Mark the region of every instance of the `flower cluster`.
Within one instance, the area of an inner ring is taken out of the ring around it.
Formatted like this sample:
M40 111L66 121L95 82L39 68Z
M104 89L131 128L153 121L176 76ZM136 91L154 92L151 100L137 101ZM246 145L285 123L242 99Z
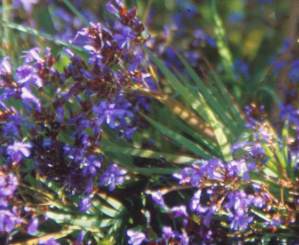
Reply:
M251 181L250 174L258 169L254 163L247 163L244 159L236 160L227 163L217 159L212 159L208 161L200 161L196 162L190 167L186 167L174 176L184 188L195 188L196 190L190 200L188 207L189 215L195 215L201 219L201 225L198 229L198 234L194 237L209 241L210 239L215 240L217 236L217 226L219 226L216 218L224 216L232 232L239 231L243 231L249 228L254 219L254 214L250 212L253 209L269 209L272 201L270 196L262 190L261 186ZM190 221L186 220L185 223L190 225Z
M271 160L268 153L269 147L273 147L273 142L265 141L264 137L258 136L259 132L253 131L252 135L255 142L242 141L232 146L232 152L234 159L230 161L224 161L217 158L206 160L195 161L192 165L184 168L173 175L179 185L147 192L151 200L171 221L169 226L166 221L157 233L161 235L157 239L151 233L132 229L127 232L130 244L136 245L141 244L149 244L153 241L163 244L169 242L176 242L180 244L208 243L229 240L231 236L235 239L245 239L244 234L253 232L260 229L271 231L279 229L295 222L297 200L296 196L297 188L296 180L292 183L288 176L285 184L281 184L277 176L273 175L275 171L269 167ZM266 179L271 183L277 181L278 185L282 185L286 188L293 190L294 196L287 201L269 191ZM175 206L170 206L169 195L176 199L173 193L182 191L185 201ZM272 175L268 172L273 171ZM295 155L290 152L291 156Z
M23 53L23 63L14 70L7 56L2 59L0 65L0 97L1 121L0 130L2 137L0 149L1 156L6 166L20 173L19 179L26 182L23 169L48 180L57 182L67 193L82 196L81 200L78 204L80 211L88 210L94 192L98 188L105 188L110 192L126 180L127 171L105 158L101 148L101 138L108 139L111 134L127 139L131 139L138 127L140 119L137 112L148 108L148 100L130 89L134 86L140 86L149 89L155 89L155 85L143 63L145 59L143 50L144 38L144 27L136 16L136 9L126 9L121 1L110 1L106 8L118 19L110 27L100 23L93 23L79 31L71 42L87 56L86 60L67 48L60 57L53 55L50 49L42 50L37 47ZM0 231L11 232L21 221L14 208L10 209L9 201L14 195L18 182L15 174L0 171L0 196L1 208ZM38 220L33 218L29 222L28 233L33 235L38 225ZM58 65L61 60L67 60L63 66ZM23 5L27 8L32 6Z
M17 209L11 205L11 200L13 197L18 185L18 181L15 175L9 172L5 172L4 168L3 170L0 171L0 226L0 233L6 232L8 233L12 231L17 225L21 223L21 220L18 213L17 214Z

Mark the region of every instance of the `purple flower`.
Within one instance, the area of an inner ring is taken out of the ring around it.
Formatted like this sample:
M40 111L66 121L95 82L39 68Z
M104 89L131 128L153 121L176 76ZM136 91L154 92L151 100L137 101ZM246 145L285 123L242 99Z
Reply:
M282 120L287 120L291 123L297 125L299 125L299 110L292 105L290 104L284 104L286 105L281 105L280 110L280 116Z
M243 191L235 191L237 192L233 192L229 193L228 197L228 201L226 204L226 208L230 209L230 211L233 211L239 213L237 214L242 214L247 213L252 200L250 196L249 196Z
M142 75L143 80L142 83L145 86L152 91L156 91L158 87L157 87L156 83L152 77L149 73L146 73ZM148 105L144 105L144 106L147 110L149 107Z
M115 15L118 15L120 7L121 7L125 6L123 4L123 0L109 0L107 4L106 5L106 9L111 13Z
M178 173L175 173L173 176L178 179L180 184L190 184L193 186L198 186L201 180L201 176L202 176L198 169L196 169L192 167L187 167L183 169Z
M243 150L245 154L244 157L246 160L257 159L261 160L261 159L265 158L265 152L262 146L259 142L253 142L241 141L241 142L234 144L232 148L232 152L234 153L243 152ZM248 168L249 170L249 166L247 166Z
M176 173L175 172L174 177L180 180L179 183L182 184L190 184L195 187L196 187L205 179L215 180L219 181L223 180L224 176L223 176L225 168L224 165L221 160L217 159L212 159L208 161L202 161L202 160L194 162L195 163L191 166L193 167L187 167L180 171L182 172Z
M129 126L128 120L129 120L133 117L133 113L129 109L131 105L128 101L126 101L121 95L114 103L110 103L107 101L102 101L96 106L93 109L94 114L97 116L97 124L100 126L105 122L109 127L113 129L125 127Z
M199 189L200 190L196 191L191 200L190 205L190 209L193 211L197 211L198 213L202 213L206 211L207 209L207 208L202 206L201 203L201 197L202 191Z
M227 202L225 205L226 208L229 213L230 219L231 220L230 224L232 229L235 230L243 230L247 229L249 224L253 221L253 216L252 218L249 214L249 209L253 202L254 197L252 195L248 195L243 191L237 191L229 193Z
M253 221L253 217L250 216L246 214L245 215L241 215L235 214L237 215L232 215L231 220L230 226L232 230L236 230L241 231L246 230L251 222Z
M264 207L266 203L266 200L264 200L268 198L268 197L264 195L263 196L261 195L257 195L259 196L255 196L253 199L253 205L258 208L260 208L260 209Z
M162 237L163 241L167 243L167 244L171 241L175 241L182 245L187 245L189 244L189 240L188 235L184 233L185 234L180 234L179 232L175 231L170 227L168 226L164 226L162 229Z
M22 98L25 105L26 106L30 108L32 108L31 104L33 104L35 105L37 110L40 111L41 109L41 104L39 100L28 88L24 87L21 90L21 98Z
M195 66L197 63L200 57L201 57L199 52L197 50L195 51L185 51L184 54L189 63Z
M116 164L111 164L108 168L100 178L100 186L108 186L109 191L113 191L116 187L118 185L119 185L123 184L125 180L125 176L127 172L123 169L119 168Z
M273 73L276 77L282 69L287 65L287 62L284 60L273 60L272 63L273 69L274 67L273 72Z
M91 197L86 197L82 199L79 204L79 210L82 212L84 212L88 210L91 206Z
M179 235L180 244L183 245L189 245L190 243L190 239L188 235L189 234L184 233Z
M22 118L16 115L9 117L9 121L4 125L2 129L3 135L4 136L9 137L13 136L17 137L19 134L19 129L20 123L22 119Z
M56 113L55 114L57 122L61 122L60 123L64 121L65 113L65 111L63 107L59 107L56 109Z
M133 136L137 130L139 128L135 127L131 127L133 128L126 128L122 133L125 139L126 138L127 140L131 140Z
M10 75L12 73L12 69L10 61L10 58L8 57L3 57L0 61L0 78L1 80L1 76ZM0 84L1 86L1 82Z
M129 238L128 244L131 245L138 245L142 244L142 242L146 240L146 237L144 233L132 230L128 230L127 233L127 235Z
M37 233L39 224L39 221L37 217L33 217L35 218L32 218L27 228L27 233L31 235L35 235Z
M232 161L227 164L227 167L228 175L232 177L239 176L243 178L244 180L248 180L249 179L249 175L248 168L247 164L244 159L243 159L236 161Z
M188 215L187 211L186 206L181 205L183 206L178 206L172 207L170 211L171 211L171 212L174 216L175 217L184 217L182 218L188 217Z
M31 12L32 10L33 5L38 3L39 0L13 0L13 5L16 9L17 8L20 6L21 3L23 7L26 12Z
M249 68L248 64L244 61L240 59L237 59L234 64L234 69L236 73L239 76L245 79L248 79L249 77Z
M164 201L163 194L162 195L161 191L154 191L156 192L151 192L149 193L151 197L155 204L161 207L162 208L167 208L167 207Z
M24 65L20 67L19 67L16 72L16 77L17 83L21 85L22 86L28 87L34 85L38 87L42 87L43 86L41 78L37 75L37 70L33 67L28 65Z
M175 238L176 236L175 232L173 231L171 227L167 226L166 226L162 228L162 234L163 240L164 238L167 242L168 241L172 238Z
M84 162L83 173L85 175L95 176L100 168L102 164L103 158L104 157L100 155L100 156L99 156L92 155L88 156L85 163Z
M21 223L21 219L13 212L15 211L5 210L7 209L1 210L0 208L0 232L5 232L9 233L16 228L17 225Z
M41 52L40 48L36 47L29 50L25 51L24 50L24 55L23 57L24 61L26 64L39 62L39 63L43 62L43 60L41 56ZM26 67L29 68L29 66ZM31 68L30 70L32 70Z
M74 44L80 46L81 46L87 50L93 49L94 50L96 49L92 47L93 42L93 38L90 33L88 28L84 28L78 32L75 37L73 41ZM98 33L101 33L102 27L103 26L99 23L91 23L91 28L92 26L93 30L97 30ZM99 47L102 48L102 47L103 46Z
M21 161L24 157L29 157L30 153L31 144L22 142L15 142L15 143L7 147L7 153L10 157L13 162L17 163Z
M292 41L288 38L284 38L282 42L282 43L281 47L279 51L279 55L282 55L288 51L292 46ZM278 61L287 62L284 60L280 60L282 59L278 60Z
M119 24L117 27L117 28L119 31L113 37L114 39L117 43L119 47L119 48L123 49L124 48L129 48L130 46L130 42L136 37L135 34L130 27L126 26L123 26L120 22Z
M288 75L290 80L293 82L299 82L299 59L294 60L291 64L291 67Z
M203 206L201 203L201 197L202 191L200 190L198 190L193 196L190 203L190 209L196 213L203 218L203 224L207 227L211 226L210 225L211 220L214 214L216 213L217 209L215 205L213 205Z
M75 244L82 245L80 244L84 244L84 239L86 232L85 231L81 231L81 233L80 231L78 235L77 235Z
M220 181L223 180L224 176L223 175L223 171L225 168L225 167L222 161L218 159L215 158L208 161L202 163L199 168L201 169L199 170L204 177L209 179L212 180L216 180Z
M18 185L18 181L16 177L16 176L11 173L7 174L0 172L0 198L3 197L1 198L5 197L5 198L13 195Z
M194 42L193 40L193 45L198 46L202 44L202 43L206 43L211 47L216 47L216 43L215 40L201 29L196 29L193 33L193 35L195 38Z
M139 69L144 59L144 54L142 50L137 48L138 49L133 50L132 53L133 56L128 65L128 70L132 72L133 72ZM152 77L148 74L143 74L140 81L134 81L137 82L142 82L146 80L146 79Z

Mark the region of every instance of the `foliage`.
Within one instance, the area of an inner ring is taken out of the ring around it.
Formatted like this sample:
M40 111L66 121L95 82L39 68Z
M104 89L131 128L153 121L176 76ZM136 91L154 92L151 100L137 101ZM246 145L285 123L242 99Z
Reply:
M0 63L0 244L182 244L287 243L298 242L298 209L299 205L298 152L299 114L296 106L298 74L298 61L289 54L295 47L294 40L288 36L282 49L283 38L280 30L269 29L262 21L271 22L274 27L291 5L270 0L248 1L232 0L229 5L215 0L203 1L129 1L113 0L91 4L86 1L19 0L9 1L3 0L1 7L2 56ZM280 78L286 82L282 89L274 83Z

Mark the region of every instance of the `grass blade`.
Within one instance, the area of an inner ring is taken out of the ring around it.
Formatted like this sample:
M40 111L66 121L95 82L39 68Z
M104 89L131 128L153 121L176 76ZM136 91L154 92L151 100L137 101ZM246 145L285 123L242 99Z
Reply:
M143 158L151 158L158 159L163 158L168 161L172 163L183 164L194 161L196 159L192 157L185 155L165 153L163 152L158 152L151 150L136 148L119 146L105 140L103 140L102 143L103 151L105 152L109 152L127 155L140 157Z
M223 64L224 69L228 78L229 79L233 81L235 80L233 64L233 59L230 51L226 43L225 39L226 35L224 27L221 19L218 13L217 9L216 0L212 0L211 3L211 16L213 16L214 26L214 31L215 33L218 50Z
M172 139L176 144L185 148L192 152L198 156L203 158L206 159L210 158L210 156L207 152L194 142L193 142L185 137L166 127L159 123L144 115L143 115L149 122L163 134Z
M158 67L167 80L169 84L174 90L180 94L182 100L194 110L206 123L210 124L213 130L222 154L223 158L227 160L231 160L230 144L226 132L225 128L221 122L217 118L213 110L212 111L201 94L197 94L192 90L191 90L186 86L181 83L177 78L166 66L157 56L149 52L152 59Z
M41 32L33 28L23 26L15 23L10 22L3 22L3 20L0 24L4 27L18 31L26 34L35 36L48 41L52 42L57 45L62 46L76 50L80 52L85 52L82 48L67 42L61 40L49 34Z

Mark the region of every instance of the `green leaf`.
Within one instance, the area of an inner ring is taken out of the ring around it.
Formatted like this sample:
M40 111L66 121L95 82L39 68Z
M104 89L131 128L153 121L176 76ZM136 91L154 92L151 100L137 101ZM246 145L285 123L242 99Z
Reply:
M48 5L40 5L38 9L37 7L33 13L36 21L37 26L39 29L41 28L46 32L49 34L53 35L56 33L52 17L51 16L51 12Z
M216 4L217 0L211 0L211 16L213 17L214 25L214 30L218 49L221 59L224 68L228 79L235 80L233 64L233 59L230 51L227 45L225 40L226 36L225 30L221 19L218 13Z
M51 233L47 233L43 235L25 240L21 240L20 242L11 242L10 245L35 245L46 242L47 241L52 238L56 239L60 239L65 237L74 232L74 229L70 227L66 227L62 230L57 232Z
M220 153L217 145L213 139L211 139L204 134L200 131L198 132L188 125L187 122L182 119L179 119L173 115L169 109L165 108L164 109L166 110L164 110L162 115L165 115L167 113L168 117L166 119L162 116L160 118L160 123L169 125L171 124L173 130L178 131L183 133L195 141L210 153L212 158L214 156L221 157L221 153Z
M52 219L57 223L63 225L70 225L77 228L77 229L81 229L87 231L95 231L101 233L100 228L104 228L112 224L108 222L113 222L113 219L102 219L99 217L83 215L79 215L75 214L65 213L49 210L45 212L45 214L48 218Z
M106 194L107 193L98 192L97 195L103 200L101 201L105 201L105 203L109 204L114 210L118 210L118 213L120 213L121 209L122 211L124 207L123 206L119 201L112 197ZM116 217L116 214L115 215Z
M101 144L104 152L110 152L114 153L127 155L140 157L143 158L152 158L157 159L164 158L171 163L184 164L195 160L196 159L190 156L183 155L177 154L179 155L162 152L158 152L151 150L136 148L119 146L111 143L105 140L102 140Z
M265 85L265 86L260 87L258 91L259 92L263 92L269 94L273 99L273 100L276 104L278 106L281 104L281 100L274 89L272 87L268 86Z
M210 110L214 112L215 116L217 116L217 120L220 120L227 130L227 134L233 134L236 138L235 134L239 136L240 130L237 125L240 124L240 120L235 120L231 114L229 113L230 111L229 107L234 106L234 105L227 103L223 103L224 99L223 96L218 93L215 89L210 89L208 85L207 87L204 83L196 74L194 70L187 64L187 63L182 56L181 60L184 64L190 77L192 77L192 80L196 82L196 88L192 88L189 83L183 75L177 73L177 76L180 78L181 82L189 88L189 90L194 91L199 96L203 95L204 102L202 102L208 106ZM227 93L225 97L231 96ZM209 86L212 87L214 86Z
M132 155L126 154L119 154L119 152L113 151L105 151L105 154L112 159L116 161L117 161L118 164L129 172L147 176L158 175L170 175L178 171L178 168L173 168L175 167L169 168L160 168L152 167L148 168L144 167L136 167L133 163L134 159ZM105 134L102 140L110 143L116 145L116 144L121 147L126 147L126 143L122 141L122 140L118 138L113 136L114 135L111 131L112 135L106 134ZM109 132L109 130L105 131L105 133Z
M148 52L152 59L166 78L168 83L173 89L173 90L177 92L181 95L181 99L188 105L206 122L213 128L216 139L219 146L224 159L229 160L232 158L230 150L230 144L226 134L226 130L221 122L217 118L215 114L208 105L205 100L201 94L197 94L192 90L188 89L188 87L182 84L177 78L166 66L158 57L149 51Z
M206 159L210 158L210 155L201 147L195 143L176 132L172 130L153 120L145 115L143 115L149 122L163 134L165 135L171 139L178 145L186 149L187 149L202 158Z
M231 95L225 86L220 77L215 71L211 69L209 72L209 77L210 77L209 81L210 87L213 92L213 94L218 94L217 99L222 102L225 107L225 111L229 111L236 122L237 123L242 125L244 124L241 111L239 109L236 102L233 99Z
M54 43L54 44L70 48L80 52L85 53L85 52L82 48L67 42L61 40L47 33L42 32L37 30L33 28L27 27L11 22L6 22L2 21L0 24L1 25L7 28L9 28L26 34L35 36L46 40Z
M187 72L190 77L194 82L199 91L203 96L208 104L213 108L213 110L217 111L219 117L223 116L222 115L226 116L224 120L229 120L231 123L232 115L228 114L231 110L232 109L226 110L232 106L235 107L234 103L231 102L233 101L226 101L229 103L223 103L223 101L226 97L230 97L228 91L225 91L224 94L214 93L217 91L213 90L213 86L207 86L188 63L185 58L178 54L178 56L180 60L186 69ZM211 85L210 82L214 82L209 80L209 85ZM221 88L221 92L225 89ZM220 87L224 87L223 85Z

